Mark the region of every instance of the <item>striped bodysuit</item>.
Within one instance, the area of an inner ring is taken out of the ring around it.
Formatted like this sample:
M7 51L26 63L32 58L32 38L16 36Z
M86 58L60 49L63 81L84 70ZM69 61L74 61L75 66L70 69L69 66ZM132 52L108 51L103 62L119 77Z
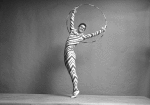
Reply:
M69 35L70 34L68 38L67 39L65 46L64 53L64 59L65 65L70 75L73 85L73 96L75 97L79 94L78 85L78 77L76 73L76 65L75 61L76 59L76 55L74 51L74 47L81 42L86 39L91 38L95 36L99 35L104 32L105 32L107 26L105 24L105 27L94 33L89 34L85 35L83 33L81 34L78 33L74 27L74 19L76 11L76 8L74 9L70 12L71 16L70 19L70 31ZM78 93L75 93L76 92Z

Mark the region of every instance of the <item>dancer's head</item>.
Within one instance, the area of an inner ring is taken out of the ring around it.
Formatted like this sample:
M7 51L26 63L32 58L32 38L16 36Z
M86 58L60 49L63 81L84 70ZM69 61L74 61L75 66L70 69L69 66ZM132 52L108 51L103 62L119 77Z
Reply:
M80 23L78 27L78 33L83 33L86 29L86 24L84 23Z

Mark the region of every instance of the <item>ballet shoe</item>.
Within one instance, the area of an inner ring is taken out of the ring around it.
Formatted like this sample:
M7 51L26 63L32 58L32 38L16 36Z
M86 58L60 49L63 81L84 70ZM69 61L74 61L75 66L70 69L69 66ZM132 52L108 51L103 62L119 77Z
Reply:
M80 91L79 90L75 90L77 91L74 91L72 96L70 97L72 98L76 98Z

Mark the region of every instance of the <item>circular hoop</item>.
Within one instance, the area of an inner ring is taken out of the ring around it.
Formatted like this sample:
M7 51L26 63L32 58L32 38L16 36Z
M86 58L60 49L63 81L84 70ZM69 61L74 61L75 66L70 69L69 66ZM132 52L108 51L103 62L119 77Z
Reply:
M88 5L93 7L97 9L101 12L104 17L105 21L105 26L107 26L107 22L105 14L99 9L101 8L94 6L96 5L88 4L81 4L77 6L74 8L77 12L77 10L78 8L84 5ZM68 32L70 32L67 24L68 24L68 17L70 16L71 10L68 15L66 20L66 24ZM95 42L94 40L93 42Z

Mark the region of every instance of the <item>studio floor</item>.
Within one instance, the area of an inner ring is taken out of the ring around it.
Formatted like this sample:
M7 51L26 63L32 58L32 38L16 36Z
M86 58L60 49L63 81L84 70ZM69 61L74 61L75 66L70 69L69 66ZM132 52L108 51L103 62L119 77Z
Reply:
M73 99L70 98L69 95L59 95L41 94L0 94L0 105L150 105L150 99L146 97L142 96L108 96L90 95L79 95L77 98Z

